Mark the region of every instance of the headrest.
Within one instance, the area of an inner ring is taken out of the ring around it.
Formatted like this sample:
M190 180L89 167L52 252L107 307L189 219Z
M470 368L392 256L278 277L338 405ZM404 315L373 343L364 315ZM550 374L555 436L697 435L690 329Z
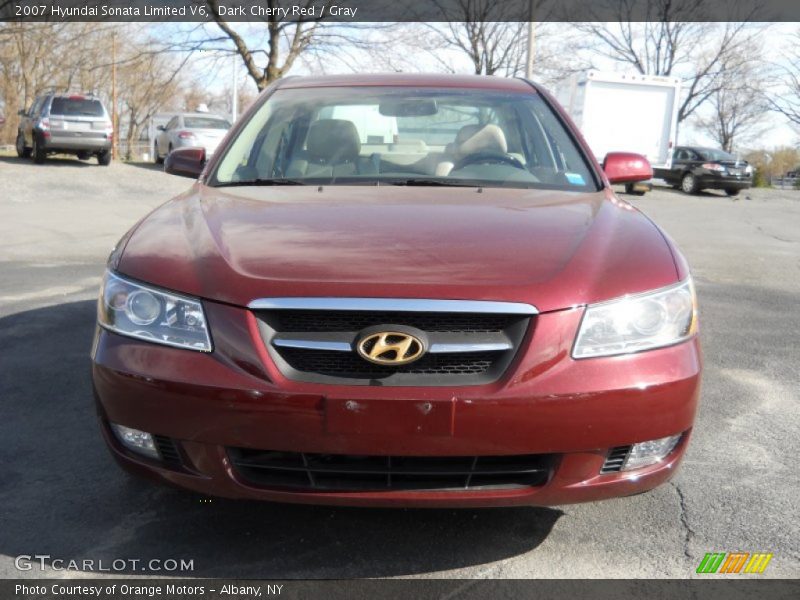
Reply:
M354 160L358 157L361 148L360 139L355 125L350 120L332 119L322 119L312 123L309 129L306 145L308 154L311 159L324 161L330 163L340 163Z
M461 128L456 136L454 154L460 157L482 152L497 152L505 154L507 151L507 144L505 136L502 130L497 125L491 124L485 125L468 125Z
M423 153L428 151L428 147L424 140L420 139L399 139L390 145L390 151L415 152Z

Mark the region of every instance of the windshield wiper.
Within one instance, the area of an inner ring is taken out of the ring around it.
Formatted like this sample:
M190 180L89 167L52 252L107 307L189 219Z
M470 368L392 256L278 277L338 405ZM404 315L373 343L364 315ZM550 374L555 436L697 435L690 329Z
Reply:
M305 182L297 179L283 178L260 178L256 179L225 182L221 182L216 185L216 187L250 186L264 186L297 185L309 185Z
M384 182L391 185L404 186L441 186L464 187L482 187L478 184L460 181L440 179L418 178L409 178L409 179L390 181Z

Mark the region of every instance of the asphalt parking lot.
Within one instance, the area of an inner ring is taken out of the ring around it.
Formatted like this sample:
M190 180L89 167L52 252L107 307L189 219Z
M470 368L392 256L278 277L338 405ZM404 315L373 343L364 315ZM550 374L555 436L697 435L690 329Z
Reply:
M474 578L581 577L690 577L706 552L770 552L775 555L763 576L800 578L800 440L800 191L752 190L733 200L715 192L692 197L662 187L642 198L627 197L667 230L685 252L694 270L701 304L701 324L706 365L702 403L688 455L676 479L648 494L605 502L548 509L406 510L325 508L203 499L180 491L156 486L123 475L105 450L95 420L90 388L88 356L94 324L94 300L107 255L116 240L146 212L189 186L189 180L169 176L148 165L99 166L70 159L52 159L42 166L14 158L0 158L0 459L0 578L41 576L39 570L16 571L14 556L40 554L63 560L193 559L194 571L169 575L277 578L380 577L393 576ZM126 575L164 575L128 569ZM48 567L46 575L64 576Z

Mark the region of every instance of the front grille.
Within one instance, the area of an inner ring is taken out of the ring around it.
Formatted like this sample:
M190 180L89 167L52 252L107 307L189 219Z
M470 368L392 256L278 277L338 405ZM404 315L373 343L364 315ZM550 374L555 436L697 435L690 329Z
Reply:
M367 362L354 353L286 348L281 350L281 354L291 368L299 372L317 373L321 375L352 378L367 377L383 378L398 374L429 375L471 375L487 373L497 357L495 352L455 353L449 354L428 354L410 364L393 367L380 365Z
M233 448L228 448L228 454L237 475L248 484L266 488L287 488L299 491L381 491L404 490L473 490L530 487L542 486L549 480L555 465L556 455L533 455L445 457L372 456L299 453Z
M183 461L177 446L174 440L168 437L159 435L153 435L153 440L163 463L164 463L168 466L177 468L183 466Z
M614 473L619 472L622 468L627 457L631 449L631 445L626 446L621 446L612 448L609 453L603 465L600 470L601 474Z
M307 382L358 385L432 386L486 384L501 377L513 360L527 330L534 318L531 314L503 313L504 303L497 303L499 312L453 312L385 310L336 310L285 308L255 310L263 340L272 359L287 378ZM409 364L392 366L375 364L364 359L356 351L356 345L365 330L384 327L391 331L393 326L411 328L427 337L429 350L418 360Z
M501 331L511 326L519 319L519 315L487 314L421 313L378 311L328 311L306 310L275 311L275 326L278 331L307 332L359 331L368 327L385 324L401 324L430 332L449 332L476 333Z

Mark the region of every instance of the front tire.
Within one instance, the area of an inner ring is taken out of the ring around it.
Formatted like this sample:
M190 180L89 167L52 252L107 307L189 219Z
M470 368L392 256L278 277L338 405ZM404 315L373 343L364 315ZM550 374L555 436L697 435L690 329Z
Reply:
M42 148L37 135L33 135L33 146L31 152L35 164L44 164L46 157L46 151Z
M160 156L157 142L154 146L154 163L157 165L163 164L164 160L164 158Z
M18 158L29 158L31 155L31 148L27 148L25 145L24 135L19 131L16 141L16 150Z
M103 150L97 154L98 164L102 166L106 166L110 165L111 161L111 150Z
M686 173L683 177L681 181L681 188L684 193L689 194L695 194L699 191L698 184L696 177L691 173Z
M625 187L625 192L627 195L644 196L646 192L641 190L638 190L634 189L634 185L632 184L626 184Z
M740 189L732 188L728 188L724 190L728 197L734 197L739 195L741 191Z

